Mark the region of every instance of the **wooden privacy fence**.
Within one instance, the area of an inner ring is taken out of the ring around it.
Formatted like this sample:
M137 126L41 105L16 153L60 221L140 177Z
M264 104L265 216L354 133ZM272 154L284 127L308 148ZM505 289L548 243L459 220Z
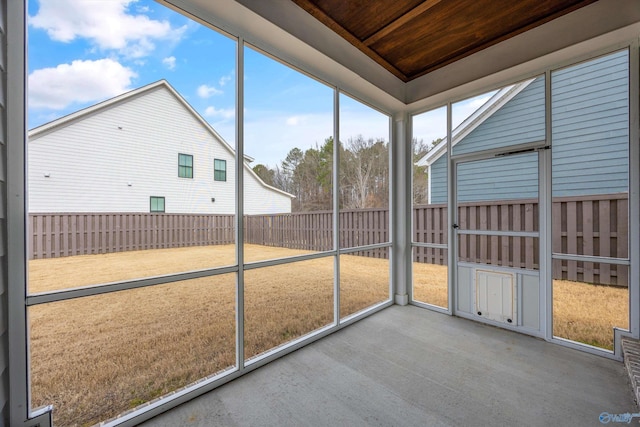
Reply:
M29 215L29 228L32 238L29 257L35 259L91 254L99 254L138 250L210 245L230 244L235 242L235 221L233 215L204 215L149 213L47 213ZM331 250L333 246L333 227L332 210L318 212L244 216L245 243L315 251ZM389 242L388 226L389 213L386 209L341 210L340 243L343 248ZM387 257L387 249L364 250L361 255L376 257Z
M54 214L29 214L29 229L32 236L29 258L34 259L60 257L91 254L100 254L138 250L224 244L229 244L235 242L234 217L230 215L156 214L152 213L58 213Z
M555 198L552 203L552 253L571 254L620 258L628 258L628 199L626 193L604 195ZM510 236L459 234L458 245L458 260L466 262L488 264L507 267L535 269L539 268L539 238ZM537 200L502 201L465 203L459 206L458 217L460 229L464 230L528 232L539 232ZM552 273L554 279L559 279L611 285L628 286L629 266L622 265L552 259ZM416 207L413 212L413 242L447 244L448 230L447 205L440 204ZM447 264L447 249L414 247L414 261L443 265Z
M476 202L460 204L458 208L458 224L461 231L458 240L458 260L466 262L489 264L509 267L534 269L539 267L538 238L509 236L464 234L464 231L538 232L538 207L537 200L506 200L502 201ZM414 218L413 241L422 243L447 244L448 234L447 206L443 204L418 207L413 210ZM414 250L414 261L443 265L447 263L446 249L417 247Z
M29 227L32 237L29 257L33 259L175 247L228 244L235 242L234 215L205 215L138 213L62 213L58 214L29 214ZM626 194L556 198L552 205L552 252L622 258L628 258L628 200ZM245 243L315 251L331 250L333 246L333 211L244 216ZM530 237L460 234L458 244L460 261L518 268L539 268L539 237ZM459 224L462 230L533 232L539 231L537 199L467 203L459 206ZM389 242L389 212L385 209L340 210L339 245L344 248ZM628 266L553 259L553 279L560 279L626 286L628 281ZM413 210L413 242L447 244L448 229L447 208L444 204L416 206ZM417 262L445 265L447 261L447 249L414 247L413 259ZM357 253L363 256L388 258L388 247Z
M307 213L298 213L267 215L253 215L245 217L245 242L254 244L304 250L324 251L333 249L333 218L332 211L319 211Z
M333 246L333 211L317 211L316 212L267 215L254 215L245 217L245 242L259 245L283 247L293 249L320 251L331 250ZM389 211L385 209L352 209L339 211L339 242L341 248L349 248L389 242ZM358 255L380 258L388 258L388 248L378 248L359 252Z
M564 198L562 203L553 203L552 208L553 225L560 224L560 233L554 233L552 241L552 252L557 253L567 253L619 258L629 258L629 234L628 197L626 193L613 195ZM612 264L558 260L553 260L552 270L554 278L591 283L596 283L628 286L629 266Z

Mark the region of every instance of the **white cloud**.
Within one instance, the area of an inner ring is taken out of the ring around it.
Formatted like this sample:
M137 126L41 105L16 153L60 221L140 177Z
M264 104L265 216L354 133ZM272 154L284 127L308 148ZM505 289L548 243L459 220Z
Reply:
M220 95L224 93L224 92L221 88L225 86L228 82L232 80L234 72L232 72L227 75L220 77L218 82L219 88L205 84L200 85L197 89L197 95L202 98L208 98L215 95Z
M446 107L442 107L414 116L412 125L414 138L429 143L439 138L445 138L447 135L447 124ZM454 129L462 123L467 118L473 114L476 110L482 106L493 96L495 92L492 92L461 101L457 103L453 104L452 115L452 125Z
M36 28L45 30L51 39L62 42L70 42L77 38L86 38L103 50L117 50L122 54L132 58L137 58L147 55L155 49L155 40L170 41L179 41L187 27L172 28L170 22L154 20L142 14L134 15L127 13L127 8L134 0L108 0L103 1L87 0L40 0L38 14L29 18L30 25Z
M235 108L222 108L218 109L213 106L209 106L204 110L204 115L212 127L222 136L224 140L232 146L235 144Z
M228 82L232 80L233 72L229 74L229 75L221 77L219 80L219 84L221 87L226 85Z
M371 139L377 140L378 139L389 140L389 118L383 114L368 108L363 108L359 106L354 109L346 108L340 112L340 121L339 125L340 141L346 143L349 139L361 136L366 140Z
M490 99L494 92L489 94L485 94L472 98L453 104L452 108L453 120L454 127L461 123L463 121L470 116L477 110L481 107Z
M454 129L481 107L496 93L494 91L458 102L452 105L452 124Z
M54 68L44 68L33 71L28 77L29 89L29 101L30 107L37 108L58 110L63 109L72 104L98 101L118 95L128 90L132 81L137 75L134 71L111 59L101 59L96 61L86 60L76 60L69 64L61 64Z
M446 106L413 116L412 124L413 138L419 141L422 140L426 143L429 144L439 138L445 138L447 135L447 117Z
M257 111L253 110L245 114L244 139L244 146L245 152L256 159L254 164L261 163L273 167L281 162L292 148L297 147L304 151L317 145L322 145L325 139L333 135L333 113L329 111L324 113L312 113L301 115L291 115L287 112L269 111ZM283 126L283 122L291 124L296 121L298 125Z
M197 88L197 94L202 98L208 98L213 95L218 95L223 93L223 91L212 86L208 86L204 84Z
M162 63L170 70L174 70L176 65L176 59L174 56L170 56L170 57L163 58Z
M233 108L226 109L222 108L223 109L217 109L212 106L210 106L205 109L205 116L214 118L231 119L235 117L235 109Z
M286 124L290 126L296 126L301 123L301 121L304 119L300 116L292 116L287 118L286 119Z

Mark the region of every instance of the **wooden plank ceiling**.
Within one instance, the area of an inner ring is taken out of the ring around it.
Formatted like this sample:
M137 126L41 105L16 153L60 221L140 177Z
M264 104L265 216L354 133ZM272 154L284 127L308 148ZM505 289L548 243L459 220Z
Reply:
M594 2L597 0L291 0L403 81L407 82L439 68Z

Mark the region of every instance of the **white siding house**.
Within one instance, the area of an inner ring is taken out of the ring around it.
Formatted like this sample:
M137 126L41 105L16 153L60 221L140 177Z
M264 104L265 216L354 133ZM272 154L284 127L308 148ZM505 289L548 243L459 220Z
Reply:
M230 214L235 213L235 152L209 124L165 81L161 80L33 129L29 134L28 153L29 211L33 213L77 212L139 212L162 211L169 213ZM245 214L290 213L292 195L267 185L254 173L245 158L244 166L245 196Z

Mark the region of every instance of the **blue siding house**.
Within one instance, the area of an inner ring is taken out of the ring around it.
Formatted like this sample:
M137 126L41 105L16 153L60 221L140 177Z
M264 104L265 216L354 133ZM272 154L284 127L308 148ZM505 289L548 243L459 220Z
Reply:
M551 75L551 141L547 143L552 149L552 191L554 197L620 193L628 191L629 103L628 74L629 52L624 50L571 67L554 71ZM490 150L538 142L544 144L546 137L545 112L545 76L543 75L500 90L481 107L452 132L452 156L459 156ZM537 155L532 152L504 157L495 157L469 163L459 163L457 174L458 202L534 198L538 196L537 182L538 174ZM427 167L430 203L447 203L447 163L446 138L416 163Z

